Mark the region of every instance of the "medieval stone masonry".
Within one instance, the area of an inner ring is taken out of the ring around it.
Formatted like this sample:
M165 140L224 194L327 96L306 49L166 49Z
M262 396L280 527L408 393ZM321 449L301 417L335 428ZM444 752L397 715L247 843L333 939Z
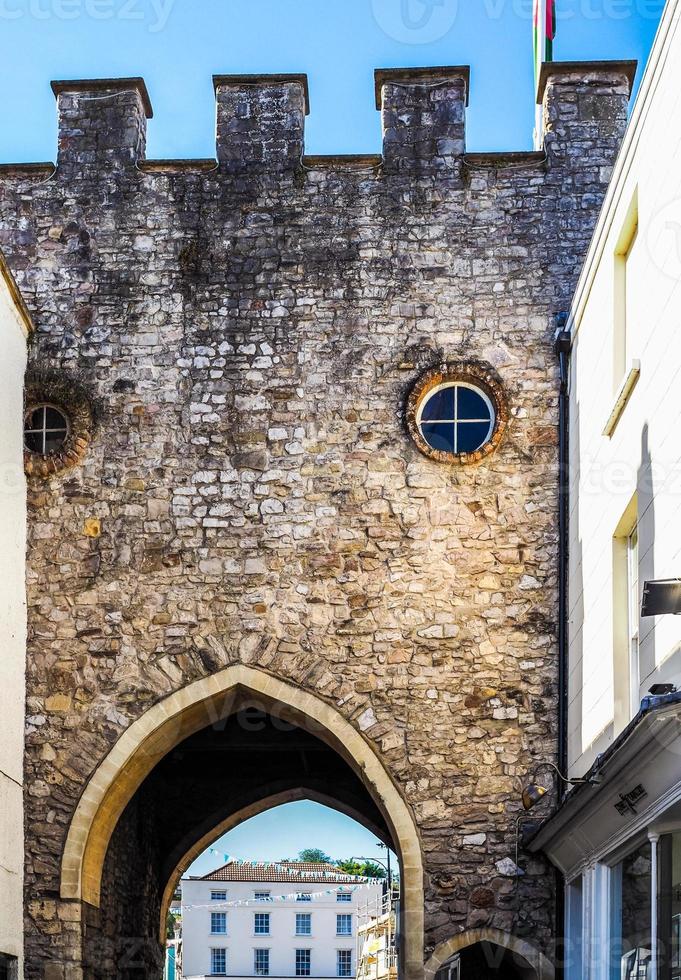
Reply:
M217 76L217 161L148 161L144 153L149 100L141 79L54 83L60 117L58 164L0 167L0 243L36 324L27 381L30 399L56 405L69 417L69 441L47 467L27 457L29 479L29 629L26 773L26 974L31 980L150 975L123 961L121 943L132 935L155 947L163 888L151 803L133 798L109 848L99 908L63 888L62 859L74 811L95 771L132 723L173 692L237 663L288 683L334 708L378 758L414 820L424 866L425 956L464 930L487 929L526 940L551 960L554 929L554 873L538 855L515 860L521 783L540 761L556 758L557 366L553 343L557 314L567 309L625 125L631 78L630 63L555 64L543 80L545 151L466 155L464 122L469 80L467 68L377 72L376 91L384 129L383 157L304 157L303 132L308 96L305 76ZM408 431L406 412L410 392L430 370L446 374L455 363L493 387L504 428L492 451L473 460L445 462L421 453Z

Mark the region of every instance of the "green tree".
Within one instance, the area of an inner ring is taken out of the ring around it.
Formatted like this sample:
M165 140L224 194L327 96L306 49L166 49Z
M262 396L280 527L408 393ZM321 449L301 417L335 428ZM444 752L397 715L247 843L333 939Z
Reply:
M305 848L299 852L298 859L301 861L311 863L331 863L331 858L322 850L318 848Z
M386 879L386 870L381 866L371 861L360 861L350 858L336 861L336 866L342 871L349 874L379 879Z

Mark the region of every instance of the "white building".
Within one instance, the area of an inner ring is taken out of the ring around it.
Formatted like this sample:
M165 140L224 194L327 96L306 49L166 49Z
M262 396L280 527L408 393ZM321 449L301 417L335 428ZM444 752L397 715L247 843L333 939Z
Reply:
M0 651L2 662L0 693L0 976L20 977L22 969L23 932L22 890L23 882L23 765L26 637L25 575L26 523L26 492L23 467L23 438L22 434L23 384L26 360L26 340L32 329L30 318L7 267L0 254L0 334L2 345L0 360Z
M569 317L569 549L567 603L567 719L565 745L570 777L588 776L589 782L571 787L554 816L541 828L531 847L544 849L566 877L567 977L574 978L677 980L681 974L681 692L681 619L673 615L641 616L644 582L681 577L681 0L668 1Z
M356 968L356 934L358 913L370 902L377 903L383 889L382 882L368 883L359 878L341 873L331 865L290 862L247 864L231 862L201 878L182 878L182 947L183 976L187 978L222 976L245 978L264 976L281 978L308 977L319 978L354 977Z

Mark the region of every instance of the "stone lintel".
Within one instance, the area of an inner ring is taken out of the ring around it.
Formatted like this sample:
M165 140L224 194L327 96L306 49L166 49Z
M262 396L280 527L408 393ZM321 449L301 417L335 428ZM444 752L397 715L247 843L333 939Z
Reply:
M596 61L578 61L546 62L542 63L539 77L536 100L538 104L542 103L549 78L572 75L580 77L595 73L604 74L613 74L620 73L626 76L629 86L629 96L631 93L638 63L636 60L598 60Z

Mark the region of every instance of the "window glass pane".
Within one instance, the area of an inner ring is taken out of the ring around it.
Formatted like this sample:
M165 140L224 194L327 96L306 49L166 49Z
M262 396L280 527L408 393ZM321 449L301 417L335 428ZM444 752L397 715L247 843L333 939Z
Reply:
M226 913L222 912L211 912L211 932L214 934L222 934L226 933Z
M457 427L457 452L461 453L466 452L473 452L480 448L487 439L490 427L488 422L479 423L472 422L468 423L460 423Z
M442 419L454 420L454 387L451 386L437 391L428 398L423 406L421 416L421 420Z
M311 893L299 893L297 896L297 901L302 902L309 902L312 900Z
M31 452L42 454L43 452L43 432L25 432L25 447Z
M307 913L296 914L296 933L302 935L307 935L311 934L311 914Z
M457 419L490 419L490 411L488 405L480 394L472 389L460 385L457 388Z
M454 446L454 431L455 427L453 423L426 423L421 425L421 431L424 439L432 448L444 452L452 453L455 451Z
M226 950L221 948L211 949L211 973L220 975L224 975L226 972Z
M27 414L26 419L26 429L39 429L43 428L44 424L45 410L43 406L35 409Z
M66 423L63 415L57 410L51 407L46 407L46 428L66 430Z
M651 851L649 842L645 842L612 870L611 913L611 955L610 976L611 980L649 976L651 953Z
M660 959L658 975L662 980L679 980L681 976L681 832L662 836L659 843L658 861L659 879L659 941Z
M310 968L311 958L309 949L296 949L296 976L310 976Z
M351 977L351 959L352 955L350 950L337 950L337 977Z
M224 901L226 898L226 891L222 890L212 890L211 893L211 901Z
M256 934L269 934L269 929L270 917L269 913L254 913L254 930Z
M254 952L254 968L256 976L265 976L269 975L269 949L256 949Z
M337 914L337 934L342 935L351 935L351 930L352 918L351 914Z
M352 901L352 893L348 892L337 892L337 902L343 902L348 903Z

